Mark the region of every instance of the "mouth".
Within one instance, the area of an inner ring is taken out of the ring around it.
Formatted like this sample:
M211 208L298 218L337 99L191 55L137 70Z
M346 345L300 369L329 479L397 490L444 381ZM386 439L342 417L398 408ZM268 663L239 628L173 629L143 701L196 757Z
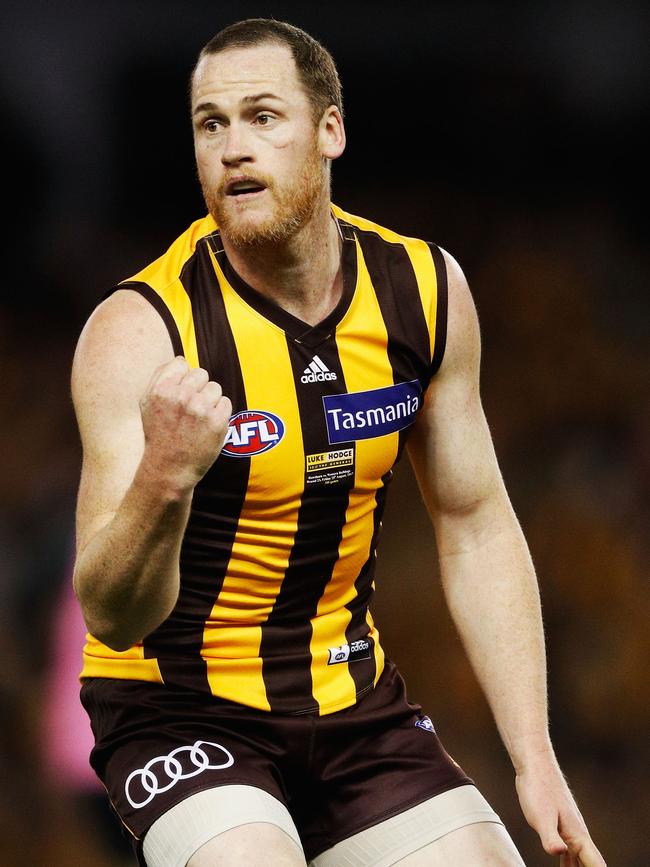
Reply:
M253 199L261 195L265 191L266 186L256 179L240 177L233 179L226 184L225 191L226 196L237 199L239 201L244 201Z

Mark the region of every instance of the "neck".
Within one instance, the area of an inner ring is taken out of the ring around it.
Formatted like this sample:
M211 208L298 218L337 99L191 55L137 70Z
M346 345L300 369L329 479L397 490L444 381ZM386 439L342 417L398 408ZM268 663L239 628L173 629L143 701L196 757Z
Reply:
M332 311L341 297L343 285L340 270L340 237L338 228L331 214L329 196L325 193L308 221L286 242L249 246L235 246L222 234L224 250L233 268L248 284L292 314L311 325L316 325Z

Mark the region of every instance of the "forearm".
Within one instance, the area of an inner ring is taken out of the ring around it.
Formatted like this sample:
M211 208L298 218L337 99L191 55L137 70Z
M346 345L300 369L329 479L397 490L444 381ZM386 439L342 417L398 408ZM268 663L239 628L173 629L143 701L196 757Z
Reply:
M515 767L520 768L537 754L551 750L548 731L545 647L538 587L530 554L521 529L504 492L496 501L486 502L467 513L438 520L436 525L443 585L449 608L475 672L488 700L501 736Z
M169 615L177 600L179 589L179 566L180 546L189 515L193 491L175 488L163 482L143 461L112 520L94 535L77 556L74 573L74 584L89 631L104 643L116 650L125 650L151 632Z

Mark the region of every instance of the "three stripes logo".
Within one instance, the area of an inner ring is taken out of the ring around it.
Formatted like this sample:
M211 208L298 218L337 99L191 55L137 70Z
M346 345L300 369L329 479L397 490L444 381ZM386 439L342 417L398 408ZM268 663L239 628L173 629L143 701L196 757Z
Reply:
M301 383L309 383L336 380L337 376L336 373L330 371L321 359L316 354L301 377Z

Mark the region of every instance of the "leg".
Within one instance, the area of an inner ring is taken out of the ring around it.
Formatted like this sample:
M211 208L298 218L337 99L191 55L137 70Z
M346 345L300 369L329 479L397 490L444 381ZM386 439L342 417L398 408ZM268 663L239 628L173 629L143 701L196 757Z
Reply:
M453 864L479 864L483 867L524 867L524 863L509 835L503 825L485 822L468 825L451 832L425 846L419 850L394 863L400 867L446 867Z
M265 863L280 867L305 867L305 860L301 849L292 838L275 825L264 823L251 823L228 830L211 839L194 854L189 861L187 867L240 867L244 864L258 864Z
M374 825L343 840L319 855L311 863L311 867L340 867L344 864L356 867L391 867L396 864L406 867L447 867L451 865L480 865L484 867L523 867L523 863L503 825L486 800L473 785L463 785L442 793Z
M232 867L236 865L269 863L281 867L306 867L300 837L290 814L282 802L261 789L244 785L227 785L197 792L177 804L155 821L145 836L142 850L147 867Z

